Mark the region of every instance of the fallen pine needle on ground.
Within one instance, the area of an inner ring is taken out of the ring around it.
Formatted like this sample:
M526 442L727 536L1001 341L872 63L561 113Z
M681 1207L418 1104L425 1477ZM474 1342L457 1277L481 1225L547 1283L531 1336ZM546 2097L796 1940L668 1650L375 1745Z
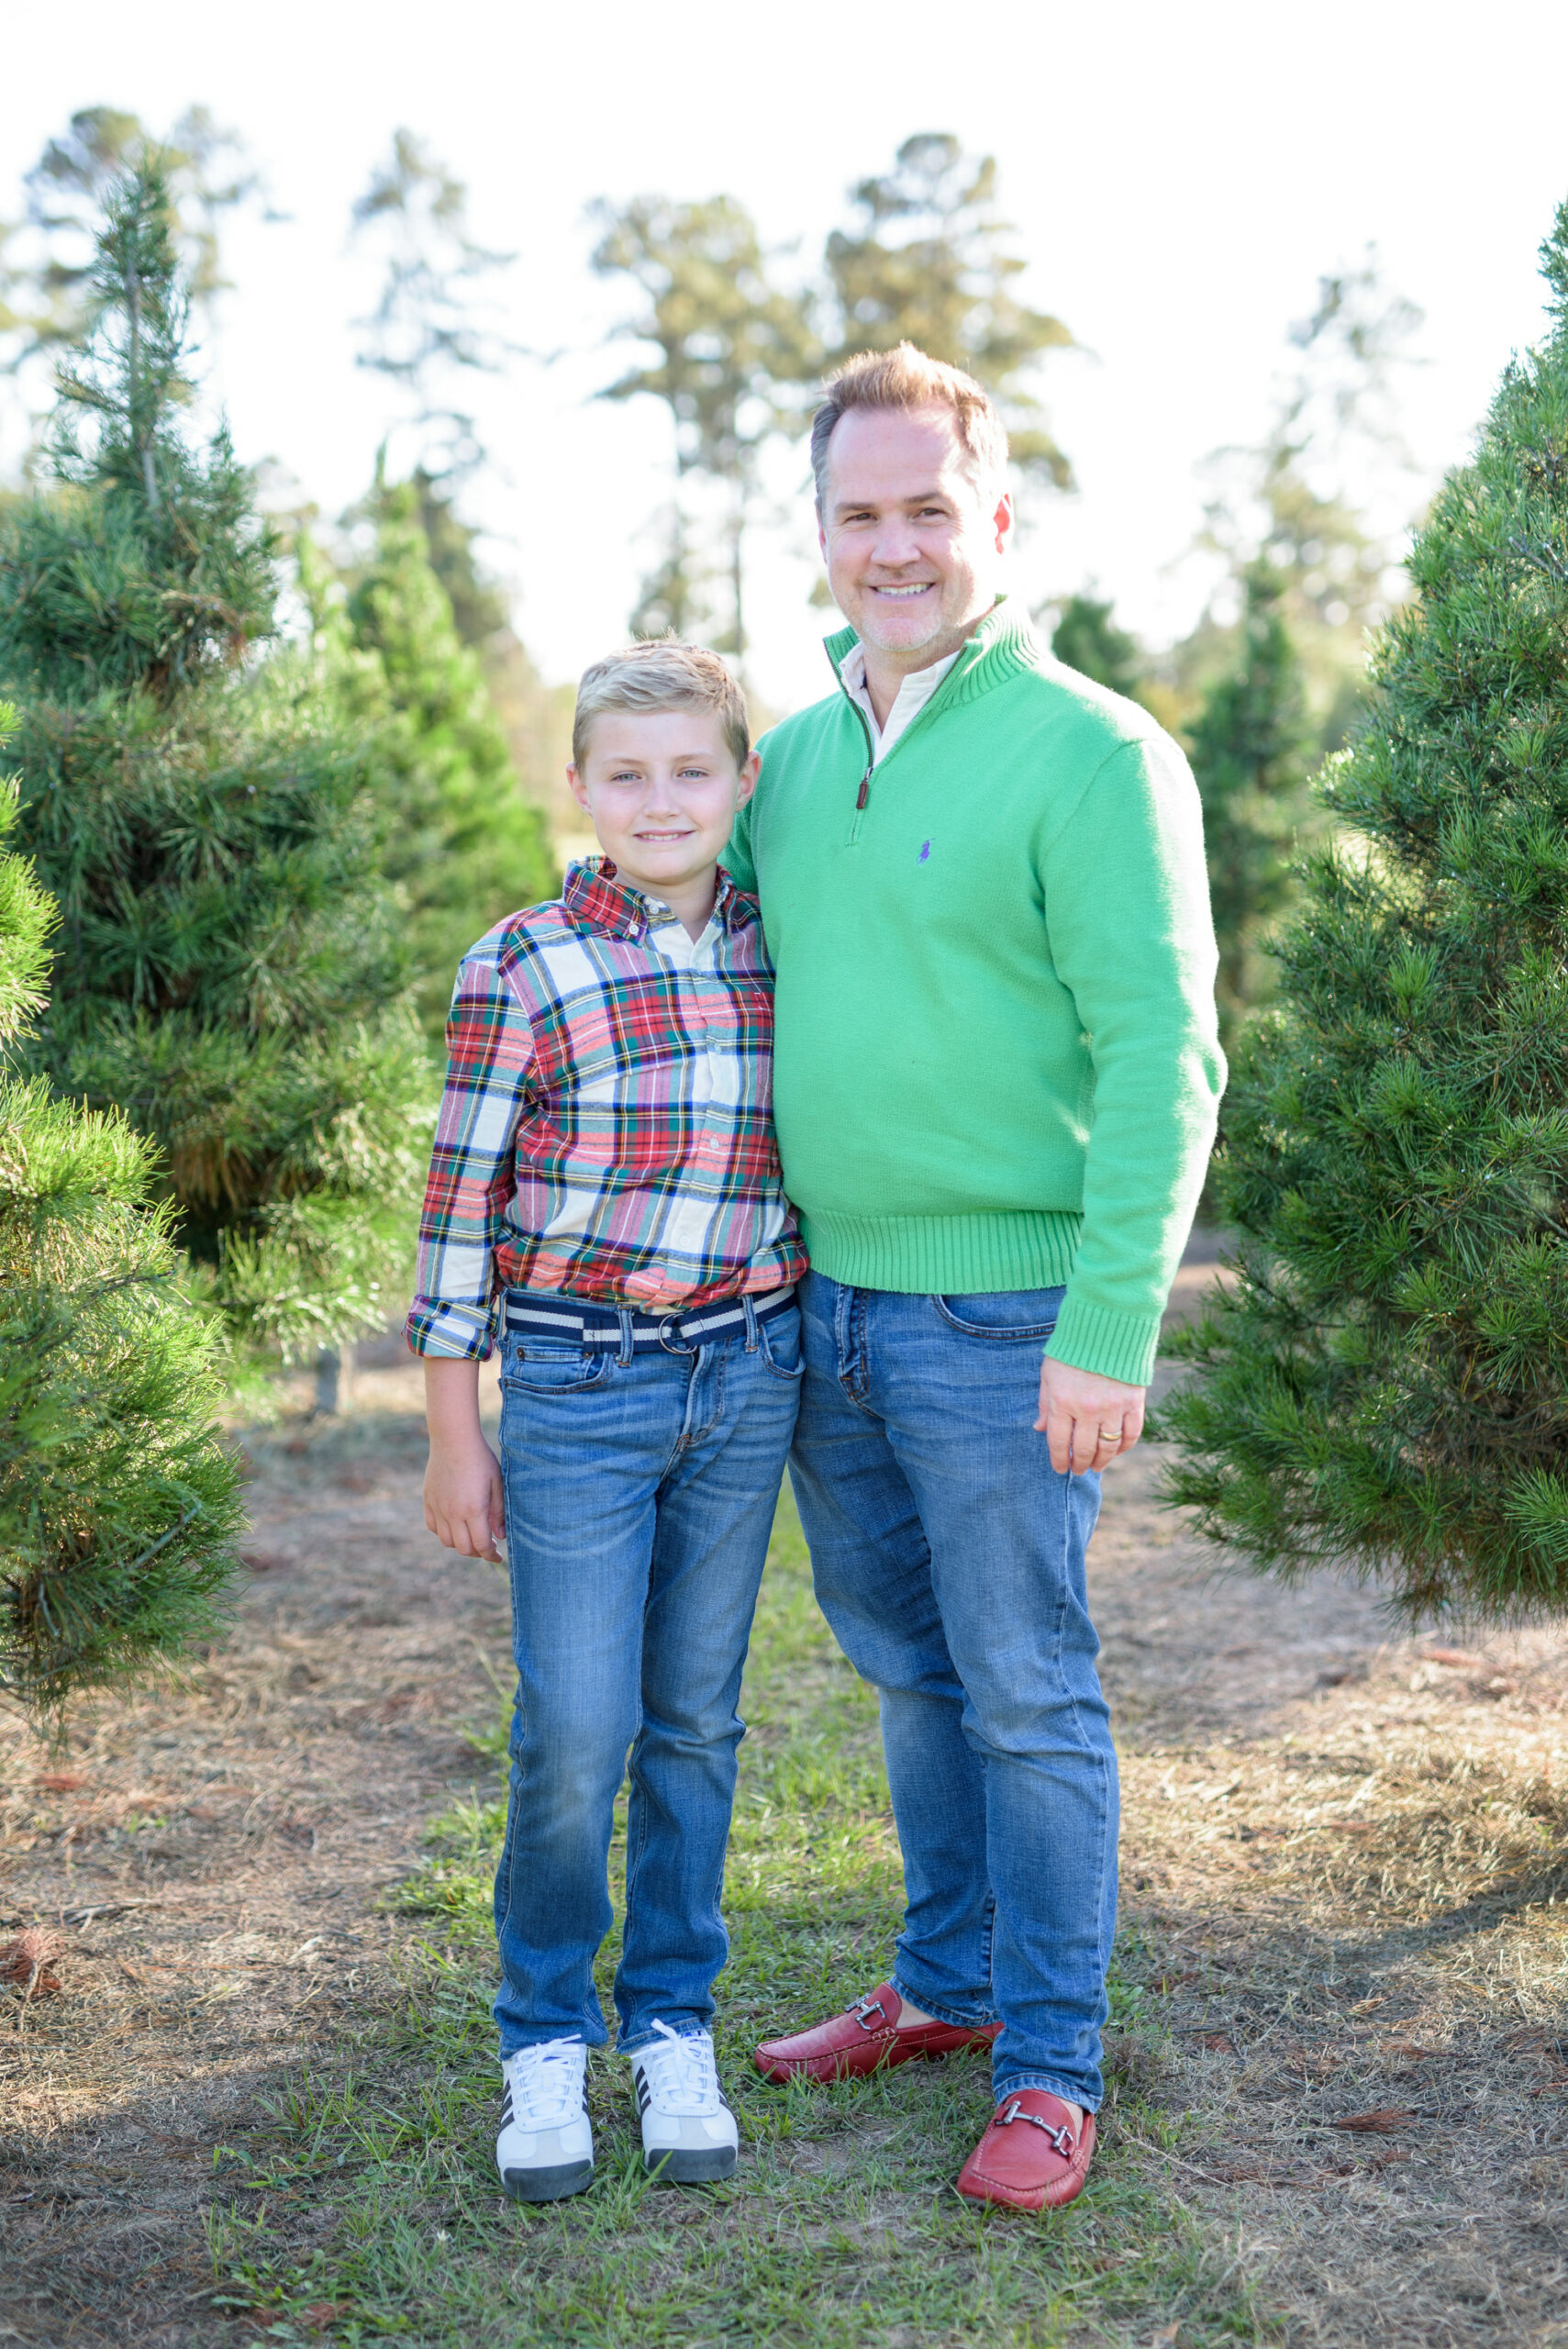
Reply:
M1123 1892L1102 2146L1089 2192L1064 2214L978 2216L950 2188L989 2110L985 2065L969 2058L836 2088L765 2089L746 2060L756 2036L825 2012L886 1972L900 1893L872 1697L842 1663L815 1609L794 1512L782 1509L742 1707L749 1720L727 1900L734 1950L720 1988L720 2064L742 2123L742 2169L719 2191L655 2189L641 2178L624 2065L604 2054L589 2069L600 2166L591 2193L541 2211L507 2204L495 2182L489 1876L501 1823L506 1591L495 1572L440 1553L422 1530L417 1376L387 1344L341 1420L250 1433L253 1577L231 1640L173 1683L127 1706L82 1706L64 1758L9 1731L0 1851L0 2337L55 2349L393 2339L474 2349L1045 2349L1055 2343L1541 2344L1568 2339L1568 1821L1562 1633L1443 1642L1391 1637L1369 1596L1327 1576L1295 1589L1230 1578L1153 1503L1156 1462L1141 1452L1111 1473L1091 1572L1125 1774ZM1200 1248L1183 1276L1188 1293L1210 1275Z

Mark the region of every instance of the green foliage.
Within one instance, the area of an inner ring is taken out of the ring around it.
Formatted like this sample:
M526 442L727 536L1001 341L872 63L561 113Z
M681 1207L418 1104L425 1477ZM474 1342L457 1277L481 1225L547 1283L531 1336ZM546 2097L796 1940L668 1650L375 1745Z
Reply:
M889 349L906 338L932 357L968 370L995 395L1006 414L1014 462L1065 488L1071 482L1070 463L1046 428L1029 378L1043 351L1073 344L1073 335L1061 320L1021 303L1013 286L1028 262L1007 247L1011 226L995 216L995 159L967 157L953 136L925 132L903 142L891 173L862 181L851 192L855 221L829 234L824 261L839 324L828 363L871 349Z
M1051 650L1058 659L1108 689L1133 697L1143 680L1147 662L1138 640L1115 623L1112 605L1082 592L1066 599L1060 608L1051 639Z
M1201 693L1237 660L1248 574L1260 557L1268 562L1278 589L1278 608L1296 650L1315 754L1311 763L1342 746L1357 720L1365 683L1366 640L1400 591L1395 542L1406 526L1400 485L1410 486L1410 462L1396 426L1396 374L1409 362L1405 346L1422 320L1418 309L1385 288L1373 258L1365 266L1321 279L1315 310L1289 332L1297 363L1262 446L1218 451L1209 461L1218 476L1200 544L1227 558L1232 585L1242 592L1242 614L1232 623L1208 614L1172 658L1173 680L1184 693ZM1381 525L1362 507L1368 499L1381 511Z
M250 483L222 431L202 458L186 447L179 418L192 391L185 366L189 303L174 261L171 196L161 162L117 187L106 216L91 284L97 328L61 369L51 450L61 495L10 509L0 547L0 640L6 678L50 696L77 701L98 691L137 687L163 700L207 671L234 662L271 630L273 545L253 510Z
M50 139L28 177L26 220L6 239L14 247L9 261L0 249L0 330L22 333L17 361L84 338L94 324L97 296L95 272L97 223L111 192L132 177L141 161L155 154L169 196L177 244L192 297L206 305L229 287L221 271L219 218L260 193L260 177L243 167L243 144L235 133L218 128L205 106L189 107L161 141L154 140L136 114L102 105L76 111L62 136Z
M361 338L356 362L397 384L406 396L424 460L439 446L444 473L468 473L483 457L474 417L443 395L466 372L497 373L510 347L483 322L476 288L484 278L508 266L515 256L487 250L472 239L467 225L467 190L406 127L395 130L390 152L351 209L352 232L377 244L384 264L382 287L375 312L356 323Z
M501 587L481 572L474 547L481 532L459 519L445 483L420 465L411 476L418 523L424 534L429 564L450 604L452 621L462 644L484 651L510 627L508 601Z
M1211 1534L1262 1567L1287 1572L1340 1560L1384 1583L1406 1615L1561 1612L1568 1603L1568 204L1543 251L1555 322L1542 348L1507 368L1474 462L1446 481L1410 559L1418 596L1383 631L1366 730L1329 768L1323 796L1343 836L1309 865L1302 913L1282 940L1280 1002L1247 1051L1229 1107L1220 1181L1223 1211L1239 1230L1239 1284L1186 1349L1207 1372L1166 1415L1184 1455L1170 1487Z
M745 656L743 547L761 451L795 413L788 397L821 363L806 302L774 284L751 217L732 197L721 195L693 204L643 196L617 210L605 203L596 208L601 234L592 262L599 274L628 276L643 295L644 308L618 332L655 346L656 361L628 371L600 395L617 401L650 395L667 405L674 426L677 474L698 473L728 492L728 544L732 625L723 649ZM673 576L666 566L660 593L684 612L693 604L682 537Z
M153 1205L153 1154L120 1119L62 1102L0 1060L0 1694L47 1719L78 1688L127 1677L155 1657L175 1654L211 1628L230 1570L239 1516L237 1472L213 1424L217 1391L209 1330L173 1290L168 1207ZM42 1001L55 909L23 860L3 847L17 820L17 785L0 782L0 1053ZM13 713L0 706L0 740L9 731Z
M473 941L506 914L551 896L559 885L542 812L523 799L478 656L458 633L450 597L435 571L424 516L433 508L446 521L448 570L461 572L456 523L423 477L395 485L379 476L364 513L376 533L371 558L350 575L346 621L352 645L374 664L359 672L353 692L363 715L382 719L375 734L376 788L385 828L384 864L389 876L403 885L412 914L407 941L417 974L419 1008L431 1034L439 1037L458 963ZM477 607L480 586L474 579L467 593L471 610Z
M709 588L721 575L728 581L728 630L714 640L744 660L744 546L768 444L801 429L823 371L855 353L910 340L935 357L968 369L996 395L1007 419L1015 462L1066 487L1071 466L1047 429L1030 378L1041 353L1073 340L1062 322L1020 302L1013 283L1028 263L1009 248L1010 227L995 215L995 159L966 157L950 134L923 134L904 141L890 173L867 179L850 191L853 219L828 236L818 279L793 289L780 283L749 213L728 195L684 204L656 196L596 207L600 234L593 262L599 274L629 278L644 296L641 309L616 330L652 346L656 358L624 373L600 395L615 400L653 395L667 405L674 429L677 498L659 526L660 553L641 584L632 624L635 634L693 633L710 620ZM683 484L695 484L724 499L722 520L692 509ZM706 551L717 540L722 562Z
M0 517L0 676L19 703L24 842L61 907L50 1007L28 1051L35 1070L97 1108L119 1108L155 1145L179 1240L236 1332L297 1353L379 1321L406 1247L407 1207L417 1184L428 1077L405 983L397 905L380 879L364 755L295 657L251 669L245 654L272 632L272 548L225 436L197 451L179 428L185 392L185 298L173 245L167 183L154 156L110 192L95 271L98 325L63 374L55 440L58 485Z
M1248 570L1239 665L1211 685L1190 731L1191 758L1203 803L1211 899L1219 950L1218 994L1223 1042L1231 1051L1244 1013L1265 997L1274 969L1262 950L1266 931L1289 903L1296 838L1309 812L1307 786L1307 723L1299 662L1280 610L1282 585L1271 564L1258 562Z

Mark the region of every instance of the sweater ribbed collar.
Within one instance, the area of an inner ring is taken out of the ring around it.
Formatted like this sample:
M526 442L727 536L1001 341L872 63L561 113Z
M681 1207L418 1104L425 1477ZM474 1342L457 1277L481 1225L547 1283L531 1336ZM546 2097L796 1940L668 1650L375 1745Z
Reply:
M1023 614L1015 614L1004 596L986 613L962 648L944 681L921 715L922 719L937 706L947 708L973 699L1026 670L1038 670L1045 663L1042 649ZM825 639L825 648L841 689L843 662L860 640L852 628L846 628Z

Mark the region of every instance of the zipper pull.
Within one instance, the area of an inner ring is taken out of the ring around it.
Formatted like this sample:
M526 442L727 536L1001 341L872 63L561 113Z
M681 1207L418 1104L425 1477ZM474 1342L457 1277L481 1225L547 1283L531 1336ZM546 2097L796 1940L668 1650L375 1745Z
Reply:
M869 787L873 765L869 764L861 781L855 805L857 811L862 810L866 807L869 798Z

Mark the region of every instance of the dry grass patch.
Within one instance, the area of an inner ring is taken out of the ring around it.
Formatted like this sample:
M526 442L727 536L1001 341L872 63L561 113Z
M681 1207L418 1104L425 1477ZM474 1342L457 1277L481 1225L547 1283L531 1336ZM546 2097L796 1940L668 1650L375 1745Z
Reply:
M1494 1643L1476 1658L1433 1663L1416 1643L1392 1645L1296 1709L1280 1734L1126 1757L1137 1969L1171 2062L1163 2100L1181 2126L1162 2169L1205 2221L1234 2227L1262 2252L1262 2298L1302 2342L1545 2343L1568 2339L1568 1776L1562 1751L1562 1638L1538 1634Z

